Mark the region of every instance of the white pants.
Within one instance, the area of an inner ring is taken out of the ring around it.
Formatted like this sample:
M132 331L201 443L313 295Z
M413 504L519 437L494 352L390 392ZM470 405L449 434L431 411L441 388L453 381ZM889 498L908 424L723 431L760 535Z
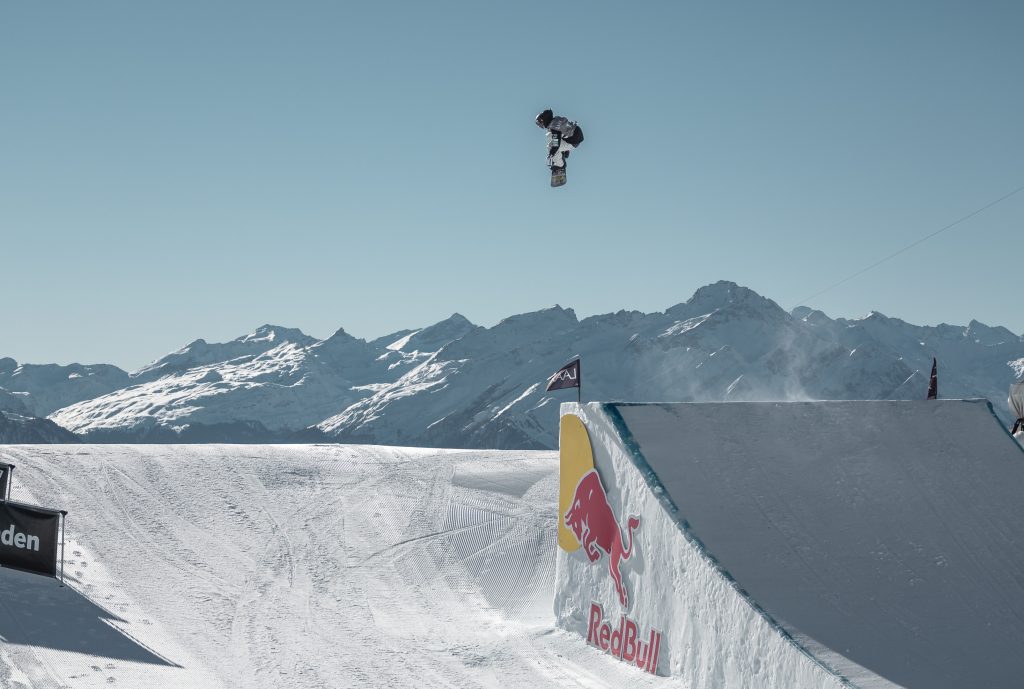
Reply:
M556 151L548 156L548 163L549 167L564 167L565 163L564 158L565 154L575 149L575 147L568 143L564 139L560 139L560 143ZM548 148L550 149L550 144Z

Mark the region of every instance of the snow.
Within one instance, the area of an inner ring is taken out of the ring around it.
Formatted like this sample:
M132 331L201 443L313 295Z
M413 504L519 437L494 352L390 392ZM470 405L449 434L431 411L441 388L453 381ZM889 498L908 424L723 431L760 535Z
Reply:
M527 388L524 392L507 405L496 412L495 417L496 418L504 414L514 407L518 403L526 399L537 391L540 387L540 383L535 383Z
M1024 418L1024 381L1019 381L1011 384L1007 402L1010 410L1017 418Z
M681 335L699 326L708 320L713 314L709 313L682 321L677 322L665 331L660 337L669 337L677 335Z
M0 569L0 686L13 689L118 687L240 689L346 687L677 687L612 660L553 625L554 548L558 461L553 452L452 451L370 446L263 445L5 446L2 459L16 464L13 498L68 509L67 588L41 577Z
M1024 667L1018 650L1024 642L1024 553L1016 541L1024 529L1024 451L1011 441L984 401L744 403L656 405L564 403L562 410L584 418L614 515L639 515L633 554L621 567L631 605L623 611L606 563L556 549L559 460L554 452L458 450L342 445L73 445L5 447L0 459L16 465L12 498L68 510L67 588L41 577L0 569L0 686L11 689L114 686L249 689L268 687L638 687L742 689L1014 686ZM613 624L623 614L664 636L656 678L586 644L587 613L596 601Z
M642 523L635 535L636 559L621 568L632 599L629 616L664 633L661 668L693 687L837 687L848 681L864 689L1017 686L1024 667L1019 649L1024 641L1024 554L1018 539L1024 528L1024 452L1010 440L985 400L909 402L856 402L636 405L564 404L563 411L584 419L615 516L639 514ZM561 627L585 636L590 601L611 612L619 608L607 569L590 565L579 553L558 552L556 612Z
M0 359L0 388L21 396L25 407L35 416L45 416L58 409L84 399L98 397L128 385L130 381L128 373L114 366L73 364L66 366L51 364L40 365L20 364L9 358Z
M406 347L411 339L418 331L413 332L386 346L386 349L391 350L401 350Z

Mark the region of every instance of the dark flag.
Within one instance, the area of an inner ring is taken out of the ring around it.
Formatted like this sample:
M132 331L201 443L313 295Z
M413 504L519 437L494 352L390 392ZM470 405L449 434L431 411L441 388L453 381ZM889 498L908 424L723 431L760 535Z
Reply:
M929 386L927 396L928 401L937 399L937 361L933 356L933 363L931 371Z
M548 379L547 391L570 388L581 388L580 373L580 359L577 358L560 369Z
M60 541L59 530L62 512L8 501L0 503L0 566L50 576L57 576L58 548Z
M11 475L15 465L12 465L0 462L0 501L4 501L8 500L9 496L11 480Z

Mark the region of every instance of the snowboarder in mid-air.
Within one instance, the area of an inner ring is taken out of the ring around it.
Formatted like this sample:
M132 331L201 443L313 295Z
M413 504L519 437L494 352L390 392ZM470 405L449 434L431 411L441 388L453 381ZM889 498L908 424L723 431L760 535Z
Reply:
M538 114L535 120L536 124L547 132L547 147L548 151L547 164L551 171L551 186L555 187L564 185L566 181L566 162L571 151L578 147L584 138L582 128L576 123L562 116L555 116L550 108Z

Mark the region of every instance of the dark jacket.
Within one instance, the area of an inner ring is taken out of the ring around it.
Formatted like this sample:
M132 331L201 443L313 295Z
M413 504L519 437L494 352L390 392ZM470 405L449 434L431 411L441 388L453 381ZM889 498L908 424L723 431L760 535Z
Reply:
M576 148L584 139L582 128L576 123L562 116L555 116L552 120L547 129L553 132L557 132L564 141Z

